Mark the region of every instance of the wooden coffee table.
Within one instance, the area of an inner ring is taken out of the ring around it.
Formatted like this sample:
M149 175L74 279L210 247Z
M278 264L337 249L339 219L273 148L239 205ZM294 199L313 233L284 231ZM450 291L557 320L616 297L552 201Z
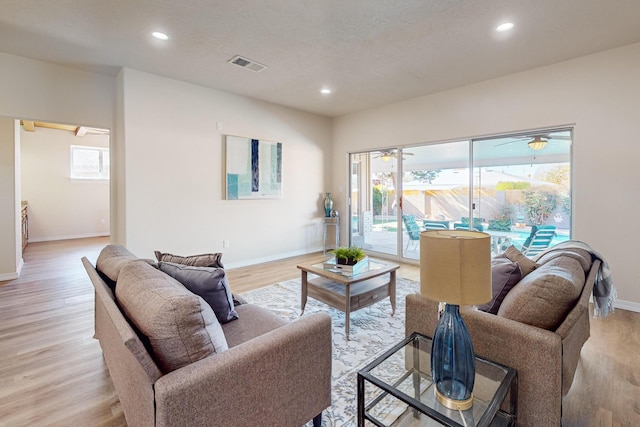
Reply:
M384 261L369 259L369 265L360 272L354 275L331 269L325 269L322 263L310 265L300 265L296 266L301 270L301 316L304 312L308 296L344 312L345 316L345 327L346 339L349 340L350 313L357 310L371 305L389 297L392 308L392 316L395 312L396 306L396 271L399 265ZM318 277L308 278L309 273Z

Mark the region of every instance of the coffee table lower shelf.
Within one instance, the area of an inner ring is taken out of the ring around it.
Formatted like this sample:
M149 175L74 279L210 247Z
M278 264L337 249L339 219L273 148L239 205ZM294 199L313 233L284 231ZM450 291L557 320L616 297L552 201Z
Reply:
M354 275L347 275L340 272L324 269L323 264L307 265L297 265L301 272L301 316L304 312L308 296L345 313L345 329L346 339L349 340L350 318L351 312L370 306L389 297L392 309L391 315L395 314L396 306L396 271L400 265L374 260L369 260L369 265L361 272Z
M348 340L349 335L350 319L350 313L374 304L388 297L390 298L392 309L391 315L395 315L396 301L396 296L395 277L393 281L386 277L377 277L364 281L347 285L320 277L307 280L306 296L305 291L303 285L301 309L303 314L306 303L306 297L310 297L322 302L345 313L345 333Z

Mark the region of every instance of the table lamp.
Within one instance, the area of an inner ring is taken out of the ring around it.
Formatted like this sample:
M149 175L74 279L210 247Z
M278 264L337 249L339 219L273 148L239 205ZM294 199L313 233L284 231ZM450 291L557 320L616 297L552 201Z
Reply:
M420 264L421 294L434 301L447 303L432 338L431 369L435 389L436 399L447 408L464 410L473 406L473 390L475 378L475 357L470 336L459 311L459 305L484 304L492 299L491 272L491 258L490 235L485 233L461 230L433 230L420 233Z

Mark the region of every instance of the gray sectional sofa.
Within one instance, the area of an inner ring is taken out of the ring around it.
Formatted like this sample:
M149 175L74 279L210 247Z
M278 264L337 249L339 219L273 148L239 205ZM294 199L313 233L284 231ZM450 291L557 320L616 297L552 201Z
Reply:
M298 427L313 419L314 425L320 426L322 411L331 404L331 320L328 314L315 314L290 322L261 307L250 304L231 305L234 319L221 324L210 305L150 262L139 259L122 246L108 245L101 252L95 268L86 257L82 261L95 288L95 337L99 340L107 366L120 400L128 426L285 426Z
M485 358L516 369L518 389L517 404L517 426L560 426L562 417L562 399L570 389L579 360L582 346L590 336L589 301L602 261L585 250L566 248L548 251L531 260L519 255L518 251L512 248L514 254L509 261L519 264L524 275L506 294L495 315L470 306L461 307L461 313L471 336L475 353ZM406 335L415 331L432 337L438 321L438 304L418 294L406 296Z

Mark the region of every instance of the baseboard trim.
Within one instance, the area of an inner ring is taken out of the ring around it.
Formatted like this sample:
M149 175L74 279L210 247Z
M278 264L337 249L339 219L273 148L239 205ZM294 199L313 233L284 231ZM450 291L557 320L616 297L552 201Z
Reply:
M0 274L0 282L4 281L8 281L17 279L19 276L20 275L16 272L17 273L12 273Z
M21 257L19 261L17 269L17 273L16 273L19 278L22 269L24 265L24 259Z
M98 233L92 233L73 235L57 236L34 238L29 237L29 242L37 243L38 242L45 242L63 240L80 239L84 238L101 237L106 237L110 236L110 232L100 232Z
M5 281L15 280L15 279L19 278L22 269L24 265L24 261L21 257L17 267L17 271L16 272L0 274L0 282Z
M630 311L640 313L640 303L638 303L627 301L621 300L617 300L615 303L614 307L617 309L621 309Z

